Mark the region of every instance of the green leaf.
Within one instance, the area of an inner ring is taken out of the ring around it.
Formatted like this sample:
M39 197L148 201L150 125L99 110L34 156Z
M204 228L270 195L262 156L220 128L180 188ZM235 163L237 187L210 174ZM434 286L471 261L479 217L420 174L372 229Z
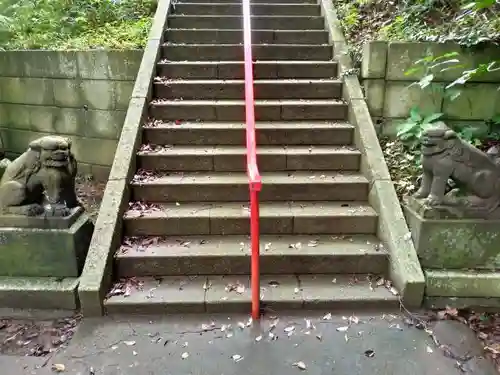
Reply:
M418 107L412 107L410 111L410 119L414 122L418 123L419 122L423 119L419 112L420 112Z
M434 79L434 75L433 74L429 74L425 76L419 81L419 85L421 88L425 88L430 85L433 79Z
M445 113L434 113L424 118L423 123L424 124L430 124L436 121L441 118L444 114Z
M397 132L396 136L399 137L401 137L411 132L418 124L414 122L406 122L398 126L397 127Z

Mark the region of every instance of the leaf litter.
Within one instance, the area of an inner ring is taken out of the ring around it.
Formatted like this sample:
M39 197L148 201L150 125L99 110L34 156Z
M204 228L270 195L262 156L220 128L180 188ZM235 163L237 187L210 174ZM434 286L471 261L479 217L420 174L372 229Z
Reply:
M52 320L8 319L0 319L0 354L25 356L44 357L51 355L61 348L66 347L70 342L82 318L80 314L76 314L72 316Z

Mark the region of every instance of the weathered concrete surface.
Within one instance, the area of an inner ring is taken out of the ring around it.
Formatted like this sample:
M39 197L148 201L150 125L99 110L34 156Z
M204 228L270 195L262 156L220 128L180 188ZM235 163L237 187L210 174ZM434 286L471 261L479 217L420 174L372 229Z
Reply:
M293 374L302 372L293 364L302 361L306 366L305 374L400 375L458 375L463 373L456 366L456 360L445 357L440 349L436 348L425 331L405 326L400 317L390 315L358 316L360 322L351 326L346 332L338 332L337 328L349 325L341 316L335 316L330 320L322 320L323 314L310 315L296 314L281 317L274 332L280 339L271 341L268 334L271 321L265 318L259 327L256 323L247 327L248 316L214 315L210 317L186 316L155 317L146 319L139 317L129 320L122 318L101 318L84 320L67 349L55 354L42 369L35 366L44 364L44 358L0 357L0 365L7 374L49 375L53 364L63 364L67 375L131 375L164 374L244 375ZM465 337L473 350L471 354L479 354L475 340L470 334L445 323L439 330L441 340L445 343L460 342ZM475 357L463 365L465 369L474 368L473 375L493 375L491 364L479 357ZM307 329L305 318L309 319L316 329ZM296 327L288 338L284 328ZM371 358L364 354L370 349L375 353ZM457 350L467 351L466 345L458 345ZM229 325L233 327L222 331L220 327ZM236 361L232 358L237 354L243 359ZM202 324L207 324L208 331L203 331ZM238 328L238 322L243 323L244 329ZM182 359L183 353L188 353L187 359ZM259 342L254 338L263 335Z
M94 227L92 222L86 214L82 214L69 229L51 229L8 227L0 227L0 242L2 249L0 253L0 276L32 277L78 277L83 267Z
M498 254L500 250L500 235L498 231L500 220L466 219L455 219L451 218L435 219L427 219L417 209L409 197L403 205L405 215L412 234L413 241L422 267L432 269L459 269L468 268L493 269L500 265Z
M4 147L9 152L22 153L29 141L48 133L64 134L71 137L80 172L94 174L97 179L105 179L113 160L114 152L123 123L137 73L142 53L140 50L123 51L8 51L0 52L0 133L5 143ZM95 152L89 153L89 148Z
M425 286L425 280L412 243L405 239L408 229L393 186L389 173L368 108L362 93L358 78L348 74L345 80L343 95L344 100L349 104L348 115L349 122L356 127L354 142L362 154L360 169L372 185L369 195L369 202L375 209L379 217L377 228L377 235L386 243L390 256L389 274L395 285L399 289L406 304L410 306L419 306L422 300ZM323 0L321 4L326 26L330 36L330 41L333 45L336 57L339 61L339 74L348 73L353 67L336 12L331 2ZM380 56L385 56L385 52L381 51ZM380 74L383 69L379 66Z
M483 270L484 271L474 270L430 270L425 270L426 278L426 295L433 297L453 297L476 298L491 298L495 299L500 297L500 273L498 272Z
M4 308L25 309L31 309L35 308L49 310L73 310L77 308L76 290L78 283L78 279L74 278L69 278L61 279L45 277L41 278L30 278L0 277L0 307Z
M121 240L122 230L122 216L129 198L128 179L135 164L135 154L141 128L140 126L146 112L146 100L151 94L151 80L156 68L159 46L163 41L163 33L170 8L170 0L159 0L155 16L149 34L148 42L142 58L132 94L131 105L128 110L124 130L120 138L113 163L111 175L112 179L107 184L93 236L90 244L87 259L82 274L78 291L82 312L86 315L102 315L102 301L112 278L112 256Z

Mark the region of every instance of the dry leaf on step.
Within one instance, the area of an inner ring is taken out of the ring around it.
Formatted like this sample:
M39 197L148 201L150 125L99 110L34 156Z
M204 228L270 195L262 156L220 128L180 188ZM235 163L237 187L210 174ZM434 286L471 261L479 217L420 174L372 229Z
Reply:
M293 363L293 367L294 366L300 369L301 370L306 370L306 366L304 362L300 361L298 362Z
M66 369L64 364L53 364L52 366L52 370L56 372L64 372L65 370Z

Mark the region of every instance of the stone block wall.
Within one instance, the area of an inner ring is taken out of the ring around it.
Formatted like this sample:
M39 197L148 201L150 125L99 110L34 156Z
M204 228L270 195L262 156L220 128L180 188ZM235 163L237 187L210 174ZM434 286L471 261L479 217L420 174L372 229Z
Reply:
M461 95L452 101L450 96L445 94L445 86L460 76L463 70L475 68L479 63L485 63L495 60L500 61L500 46L489 46L481 49L465 50L453 43L442 44L438 43L394 42L375 41L366 44L363 50L361 75L368 105L372 116L381 127L380 132L386 135L394 135L397 123L408 117L411 107L418 106L423 114L441 112L445 114L444 119L449 122L482 125L485 121L500 113L500 71L492 72L482 76L475 77L461 87ZM423 90L417 85L409 86L413 82L417 81L424 76L424 71L409 75L404 74L414 66L415 61L431 54L435 57L455 51L459 53L458 59L463 68L450 70L436 74L434 79L429 88Z
M31 140L47 134L55 134L67 136L72 139L74 152L79 163L80 172L93 174L97 179L106 179L113 161L115 151L142 56L142 51L96 51L10 51L0 52L0 136L7 155L14 157L24 151Z

